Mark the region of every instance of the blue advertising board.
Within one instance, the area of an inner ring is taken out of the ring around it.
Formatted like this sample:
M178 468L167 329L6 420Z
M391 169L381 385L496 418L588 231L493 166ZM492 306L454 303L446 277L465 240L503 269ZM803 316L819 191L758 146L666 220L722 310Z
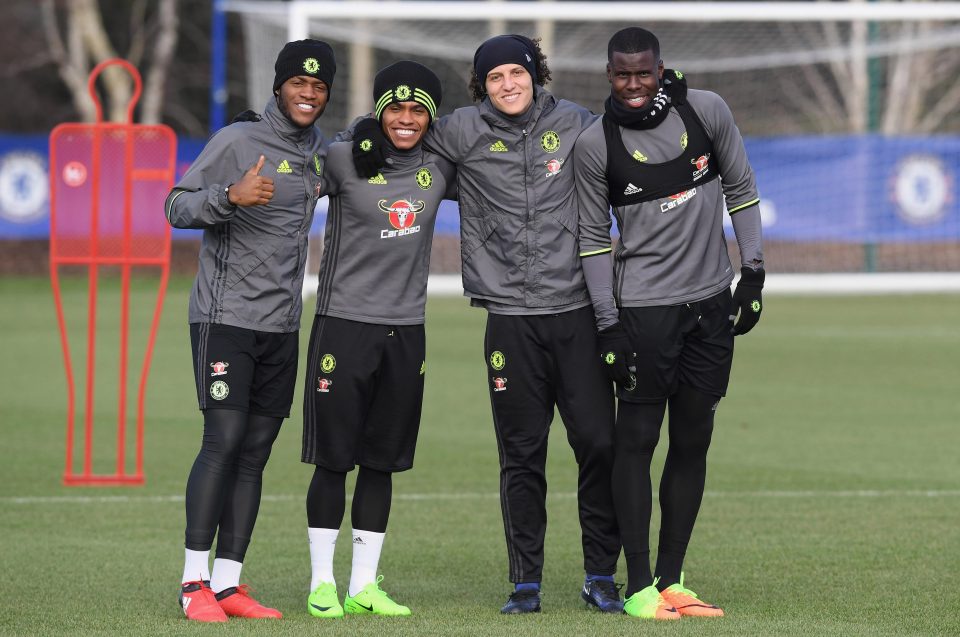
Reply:
M745 142L761 194L761 206L765 239L789 241L871 243L941 241L960 241L960 206L957 199L960 136L897 137L867 136L814 136L749 139ZM0 239L44 238L49 234L49 190L46 136L0 135ZM445 201L437 218L437 234L457 234L460 226L455 203ZM180 139L178 146L178 176L182 174L204 146L204 140ZM320 233L325 222L326 200L320 200L313 230ZM174 238L193 237L198 231L174 230Z
M943 240L960 241L960 207L956 197L960 159L960 136L909 137L851 136L847 137L792 137L745 140L747 152L756 174L762 202L762 213L765 238L795 241L829 241L867 243Z

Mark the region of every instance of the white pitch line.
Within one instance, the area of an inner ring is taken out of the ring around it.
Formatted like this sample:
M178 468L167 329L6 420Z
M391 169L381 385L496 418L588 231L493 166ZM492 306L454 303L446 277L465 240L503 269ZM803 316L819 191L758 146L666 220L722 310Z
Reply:
M709 491L705 493L705 498L774 498L889 498L901 497L948 498L960 496L960 490L931 490L775 490L749 491ZM185 499L181 495L127 496L8 496L0 497L0 504L97 504L182 503ZM424 493L394 494L393 499L404 501L449 501L487 499L494 500L500 498L497 493L464 492L460 493ZM262 496L263 502L288 502L305 500L305 494L293 495L285 494L269 495ZM549 493L548 499L572 499L577 496L574 492Z

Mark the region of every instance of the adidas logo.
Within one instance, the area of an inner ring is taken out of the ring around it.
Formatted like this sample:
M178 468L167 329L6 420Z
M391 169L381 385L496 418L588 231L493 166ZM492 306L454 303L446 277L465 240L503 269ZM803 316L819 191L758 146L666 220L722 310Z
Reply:
M192 597L183 597L182 600L182 606L184 611L186 612L189 606L192 601Z
M365 543L362 538L363 537L357 536L353 538L353 544L358 545L365 545Z
M642 188L640 188L631 183L629 183L623 194L626 195L631 195L636 194L642 192Z
M648 161L648 159L643 153L638 150L635 150L632 156L636 161L640 162L644 162Z
M389 182L383 177L382 173L378 173L377 175L369 179L368 178L368 183L378 185L385 185Z
M508 152L509 150L502 140L498 140L488 148L492 152Z
M288 174L292 173L293 171L288 161L284 159L278 166L277 173Z

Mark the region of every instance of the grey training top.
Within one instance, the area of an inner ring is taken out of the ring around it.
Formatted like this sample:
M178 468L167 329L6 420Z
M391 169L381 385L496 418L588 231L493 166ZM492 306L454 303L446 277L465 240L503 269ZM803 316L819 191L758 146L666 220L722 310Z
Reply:
M616 281L614 288L617 304L622 307L673 305L705 299L729 286L734 276L723 233L722 215L725 208L731 215L741 210L752 217L759 201L754 175L747 159L741 135L725 102L716 93L689 89L687 99L699 118L713 146L721 177L669 197L613 208L620 233L620 243L614 256ZM602 121L598 120L581 135L576 145L575 168L580 217L580 255L589 259L597 258L609 263L606 253L611 251L607 166L607 150ZM655 128L644 131L619 127L626 151L654 164L670 161L681 154L686 132L682 117L671 107L666 119ZM737 233L742 262L752 268L763 266L758 214L745 242ZM602 306L611 307L613 299L602 291L603 281L588 280L601 329L606 326L600 318Z
M188 316L190 323L217 323L266 332L290 333L300 329L301 299L308 233L318 198L326 146L317 127L299 128L283 116L272 97L267 103L261 121L233 123L217 132L168 196L165 205L166 218L176 228L203 228L198 272L190 298ZM227 199L223 188L241 180L245 172L257 163L261 153L266 158L260 174L274 179L275 191L270 203L249 207L232 206Z
M352 141L331 144L321 193L330 196L317 298L317 313L367 323L395 325L423 324L431 245L438 208L442 199L451 198L455 190L454 168L449 162L423 150L422 144L408 151L387 150L389 162L376 177L369 179L358 177L352 162Z
M462 273L465 295L496 313L536 314L571 310L590 304L577 250L577 220L574 178L569 163L576 138L597 117L574 103L554 98L548 91L538 89L529 117L511 118L500 113L485 99L478 105L461 108L434 123L424 142L427 147L457 165L458 196L460 209Z

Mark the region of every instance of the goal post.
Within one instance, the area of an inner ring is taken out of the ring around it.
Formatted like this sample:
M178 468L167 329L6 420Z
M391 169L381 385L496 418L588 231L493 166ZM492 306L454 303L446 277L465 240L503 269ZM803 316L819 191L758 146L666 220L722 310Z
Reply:
M644 26L658 35L665 66L683 70L692 88L715 91L729 104L743 135L760 187L767 261L772 272L960 272L960 211L957 194L960 159L960 2L704 2L422 1L400 2L301 0L283 3L230 0L222 3L223 9L241 14L247 53L249 106L260 109L271 88L273 58L285 41L313 37L331 42L338 58L338 72L326 113L318 123L328 138L371 107L370 85L376 70L400 58L413 58L433 68L445 86L441 114L472 103L466 87L475 46L491 35L513 31L540 39L553 75L549 91L600 113L610 88L605 76L606 44L613 32L628 26ZM446 241L457 229L438 227L437 241Z

